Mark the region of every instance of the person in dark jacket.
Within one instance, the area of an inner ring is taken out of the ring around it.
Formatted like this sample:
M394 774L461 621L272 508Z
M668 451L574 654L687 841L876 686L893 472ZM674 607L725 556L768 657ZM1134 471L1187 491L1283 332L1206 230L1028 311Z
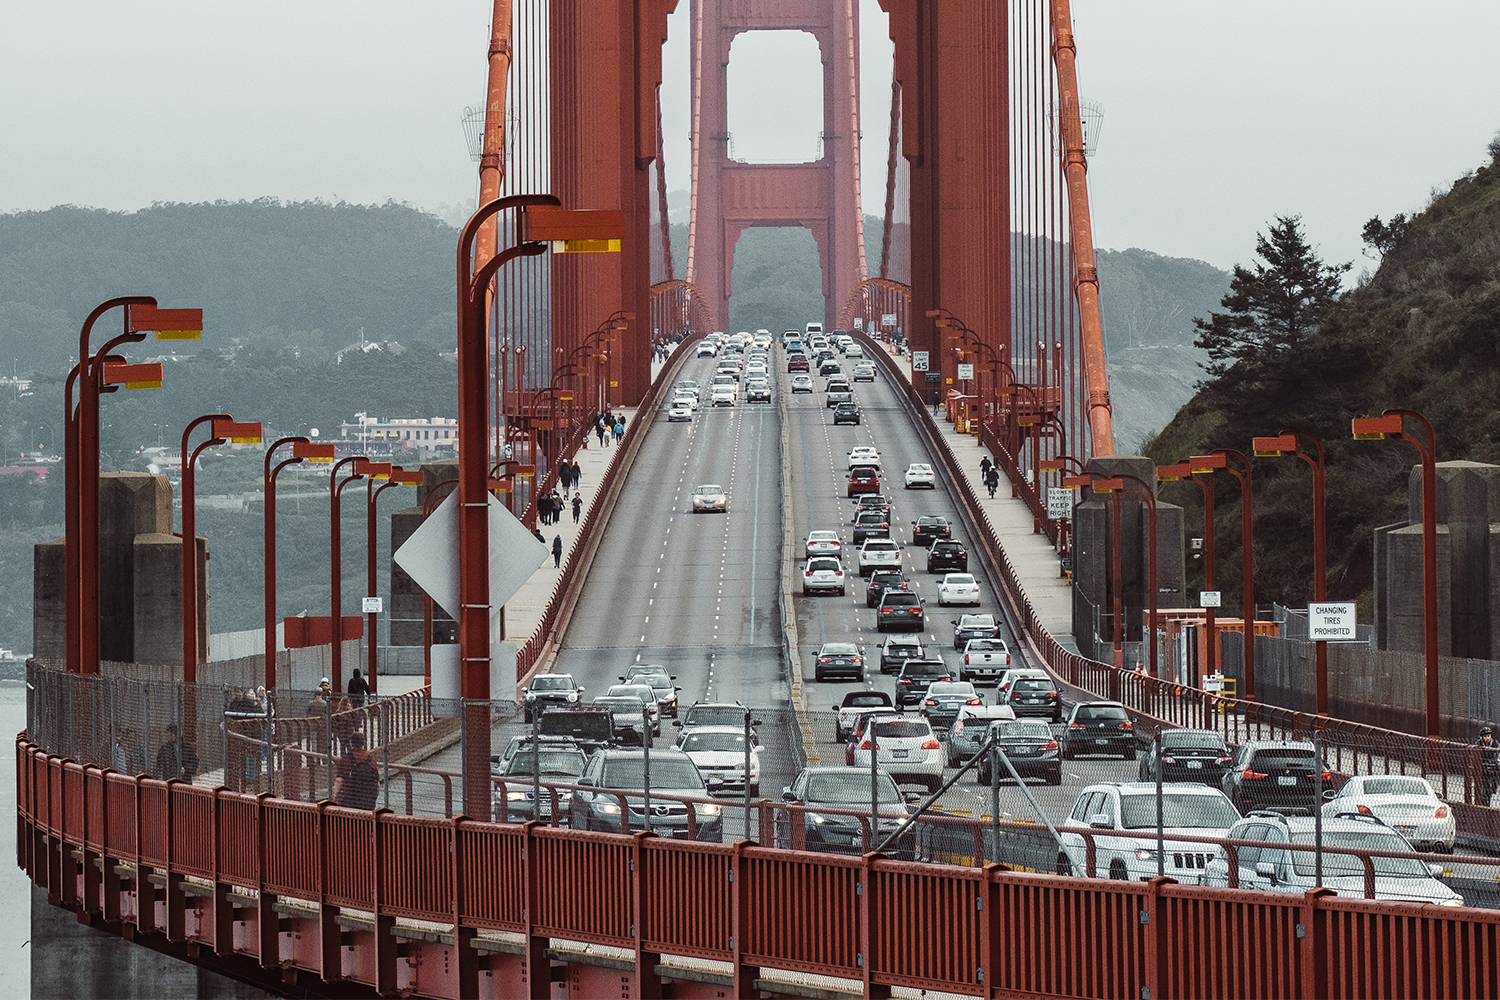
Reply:
M573 521L575 524L579 523L583 504L581 495L575 494L572 501L572 505Z
M554 536L552 544L552 552L554 556L554 567L559 569L563 551L563 543L560 534Z
M357 708L363 707L367 699L370 690L368 682L361 674L360 670L356 668L352 671L352 675L346 686L346 692L352 707Z
M195 746L181 737L176 724L168 724L165 728L165 741L156 754L155 767L152 775L162 781L175 779L191 783L198 770L199 760Z
M349 752L339 760L337 767L337 782L335 790L335 802L350 809L371 810L376 806L380 784L380 771L367 751L364 733L354 732L350 738Z

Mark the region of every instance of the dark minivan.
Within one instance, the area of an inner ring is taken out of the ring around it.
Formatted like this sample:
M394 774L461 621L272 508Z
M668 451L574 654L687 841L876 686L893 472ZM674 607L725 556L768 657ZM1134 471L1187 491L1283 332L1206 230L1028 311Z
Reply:
M1066 730L1062 733L1061 750L1064 759L1071 759L1080 754L1098 754L1119 755L1128 761L1136 758L1136 745L1133 725L1124 706L1117 702L1089 702L1075 705Z
M617 739L613 722L613 714L606 708L590 706L577 706L561 709L544 711L539 720L539 731L542 736L565 737L574 740L587 755L598 750L613 746Z

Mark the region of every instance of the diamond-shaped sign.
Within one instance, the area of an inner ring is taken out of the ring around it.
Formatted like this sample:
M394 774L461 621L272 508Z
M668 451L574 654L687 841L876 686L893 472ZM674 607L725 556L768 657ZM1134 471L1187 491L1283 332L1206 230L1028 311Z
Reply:
M460 618L458 540L458 494L455 489L394 554L395 562L456 621ZM546 544L540 541L492 494L488 499L489 528L490 604L492 613L513 597L551 553Z

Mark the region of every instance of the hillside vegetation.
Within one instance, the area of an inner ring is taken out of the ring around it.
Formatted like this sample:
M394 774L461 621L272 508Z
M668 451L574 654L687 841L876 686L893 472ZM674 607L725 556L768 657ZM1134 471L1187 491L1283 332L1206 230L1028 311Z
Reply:
M1163 465L1222 446L1250 452L1251 438L1296 428L1319 434L1328 450L1328 589L1331 599L1367 599L1372 583L1371 530L1406 518L1407 479L1417 456L1410 444L1351 440L1349 419L1399 407L1422 411L1436 426L1439 460L1500 461L1500 166L1493 160L1434 197L1426 209L1398 225L1366 227L1367 240L1385 253L1376 272L1328 307L1315 333L1285 347L1263 364L1235 367L1204 385L1145 451ZM1258 601L1302 605L1312 593L1310 477L1302 462L1288 458L1254 460L1255 575ZM1239 491L1230 476L1216 476L1218 583L1227 606L1237 606L1241 555ZM1164 498L1186 506L1190 534L1201 524L1201 494L1192 484L1165 484Z

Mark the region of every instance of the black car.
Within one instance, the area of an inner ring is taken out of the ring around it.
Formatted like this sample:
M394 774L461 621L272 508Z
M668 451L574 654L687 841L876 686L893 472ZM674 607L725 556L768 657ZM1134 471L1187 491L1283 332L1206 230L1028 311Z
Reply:
M1220 788L1227 768L1233 760L1233 755L1220 735L1210 729L1169 729L1158 732L1158 747L1140 757L1139 780L1154 782L1159 774L1163 782L1197 782Z
M826 642L819 648L815 663L815 680L820 681L831 679L835 676L843 676L856 681L862 681L864 677L864 659L862 649L853 643L835 642Z
M961 709L967 705L983 705L983 700L973 688L972 683L951 681L947 682L934 682L930 685L921 703L920 711L929 721L934 731L947 731L954 723Z
M1075 705L1061 740L1062 757L1072 759L1081 754L1100 754L1117 755L1132 761L1136 756L1136 742L1132 723L1124 706L1117 702L1087 702Z
M1242 814L1247 815L1256 809L1291 814L1310 814L1317 804L1317 787L1320 781L1324 789L1330 789L1332 776L1324 763L1316 757L1314 744L1309 741L1265 741L1248 741L1240 745L1222 778L1220 787Z
M877 492L859 496L856 501L856 513L872 510L877 510L889 516L891 508L889 500L884 495Z
M868 608L878 607L881 599L888 589L910 590L909 583L900 571L872 571L867 587L866 602Z
M951 524L945 517L937 516L922 516L912 523L912 541L914 545L930 546L932 542L941 539L948 539L951 535Z
M838 361L831 359L821 361L819 365L819 373L820 377L826 377L842 374L841 366Z
M876 511L866 511L858 514L853 523L853 541L857 543L869 538L890 538L890 527L887 515Z
M990 733L997 737L999 748L1021 779L1033 777L1041 778L1048 785L1061 785L1061 769L1059 744L1046 723L1028 720L998 720L991 723ZM991 784L991 754L983 752L976 767L976 776L979 784ZM1001 763L999 776L1002 781L1010 779L1010 771Z
M926 565L927 573L968 572L968 562L967 551L958 540L939 539L934 541L928 551Z
M806 807L793 813L791 822L801 827L804 850L859 855L876 847L890 835L903 830L911 811L905 797L889 774L877 770L875 782L879 818L872 842L866 845L861 813L867 817L871 808L872 784L869 770L835 766L805 767L791 785L784 788L782 799L789 804ZM891 842L884 852L895 858L908 860L914 857L914 831L907 830ZM827 810L847 810L857 815L835 814ZM792 839L780 845L788 848L798 846Z
M537 674L523 693L523 707L525 720L529 725L533 716L548 709L579 703L584 688L576 683L571 674L549 674Z
M687 838L693 835L700 841L719 842L722 831L722 817L718 805L704 802L687 803L668 795L707 799L710 788L691 759L684 753L676 749L651 751L650 816L646 816L645 758L642 750L609 750L594 754L576 785L588 786L575 791L570 802L570 825L575 829L620 833L639 832L648 828L659 837ZM621 798L628 810L628 818L621 817Z
M959 619L950 621L954 628L953 648L957 651L962 651L969 641L977 639L1000 639L1001 627L993 615L980 613L962 615Z
M898 674L907 660L924 658L924 648L919 639L892 637L886 641L881 651L880 666L882 674Z
M998 693L996 704L1008 705L1017 717L1028 716L1045 716L1056 722L1061 722L1061 702L1057 685L1050 680L1023 678L1017 680L1011 687Z
M898 706L918 704L925 698L928 687L935 681L953 680L954 673L940 658L924 659L906 661L896 679L896 701Z
M549 823L553 815L553 793L544 786L539 797L534 795L536 783L573 783L583 774L587 761L586 753L576 748L550 747L544 743L538 748L527 744L509 757L498 771L505 780L502 794L500 786L496 788L495 814L505 816L508 823L524 823L534 819ZM571 791L560 790L556 794L559 819L566 819L571 803Z
M614 715L609 709L602 707L574 705L559 709L550 709L543 712L537 722L539 733L545 737L557 737L573 740L587 754L615 745L620 739L614 725Z
M877 631L882 632L894 630L913 631L921 632L925 625L925 611L919 598L912 592L899 590L887 590L877 608L876 623Z
M862 423L861 411L857 404L851 400L836 403L834 408L833 421L834 425L849 423L857 425Z

